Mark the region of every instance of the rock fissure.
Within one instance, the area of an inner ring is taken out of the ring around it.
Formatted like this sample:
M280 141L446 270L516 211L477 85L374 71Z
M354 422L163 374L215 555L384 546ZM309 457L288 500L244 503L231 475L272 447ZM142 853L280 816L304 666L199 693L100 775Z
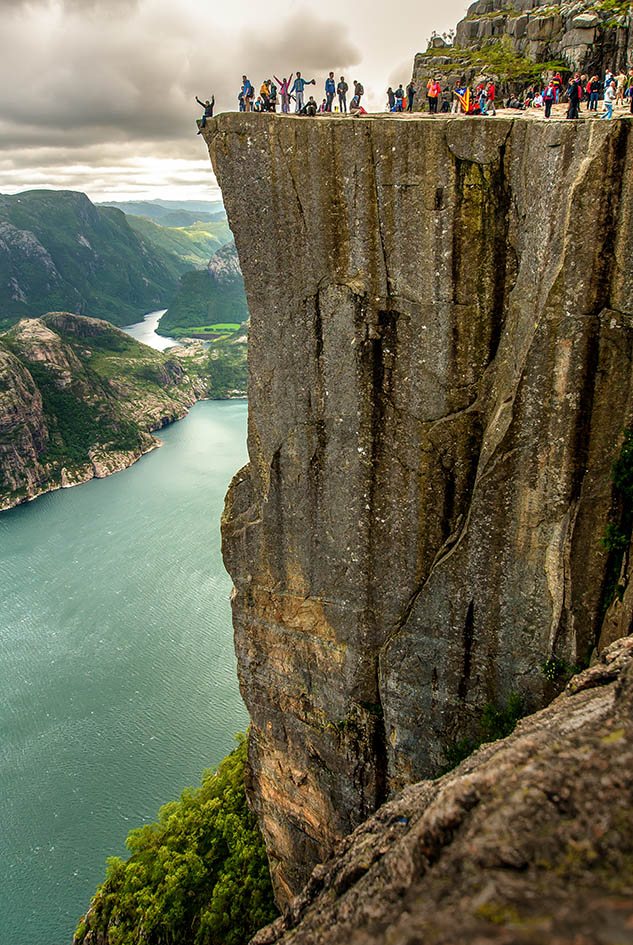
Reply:
M513 691L535 709L554 693L540 666L551 655L572 665L602 634L602 599L609 562L600 542L614 500L611 472L622 430L633 422L633 290L627 241L633 214L633 149L622 123L533 122L523 119L345 120L226 115L214 121L222 137L207 136L245 278L250 310L249 466L231 486L223 526L225 561L235 583L233 608L240 683L251 717L249 796L266 836L278 898L283 903L305 883L310 869L384 797L439 770L447 741L472 735L480 707L489 701L502 706Z

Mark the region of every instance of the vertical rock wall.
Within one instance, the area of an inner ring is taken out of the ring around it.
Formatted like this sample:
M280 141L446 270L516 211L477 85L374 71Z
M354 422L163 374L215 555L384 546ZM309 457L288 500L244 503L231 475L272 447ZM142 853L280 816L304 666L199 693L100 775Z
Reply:
M633 155L628 122L540 123L522 119L346 120L234 114L219 117L205 131L240 257L252 320L249 342L249 463L231 483L223 524L225 562L235 584L233 610L241 689L251 715L249 792L264 828L279 899L295 893L337 839L363 820L393 789L438 771L444 745L474 728L480 707L519 691L528 707L540 706L551 694L540 664L552 654L573 663L583 659L600 634L606 555L599 542L613 504L610 469L632 414L633 288L630 259Z

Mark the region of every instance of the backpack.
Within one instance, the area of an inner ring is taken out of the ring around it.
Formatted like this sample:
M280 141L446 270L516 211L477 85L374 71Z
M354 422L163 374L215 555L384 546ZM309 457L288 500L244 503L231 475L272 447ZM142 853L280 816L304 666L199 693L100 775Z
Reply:
M364 89L361 83L358 83L357 88L357 93L359 97L363 94L364 94Z

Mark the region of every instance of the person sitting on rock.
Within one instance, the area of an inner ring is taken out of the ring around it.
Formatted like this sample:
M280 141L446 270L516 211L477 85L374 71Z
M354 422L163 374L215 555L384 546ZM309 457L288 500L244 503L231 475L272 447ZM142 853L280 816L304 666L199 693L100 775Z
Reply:
M301 109L300 114L308 116L313 117L317 114L318 106L313 96L310 96L308 100Z
M205 127L207 118L213 117L214 102L215 102L213 95L211 101L207 100L203 103L196 95L195 99L200 106L204 108L204 113L201 120L199 129L197 133L200 134L202 129Z

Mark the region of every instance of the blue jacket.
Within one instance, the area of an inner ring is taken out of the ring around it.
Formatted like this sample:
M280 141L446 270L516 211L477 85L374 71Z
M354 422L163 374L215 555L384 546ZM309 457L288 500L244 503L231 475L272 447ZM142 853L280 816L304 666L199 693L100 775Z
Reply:
M327 77L325 84L325 90L326 94L334 94L336 89L335 83L333 78Z
M296 92L303 93L306 84L312 84L311 80L307 80L302 77L296 77L292 87L291 92Z

